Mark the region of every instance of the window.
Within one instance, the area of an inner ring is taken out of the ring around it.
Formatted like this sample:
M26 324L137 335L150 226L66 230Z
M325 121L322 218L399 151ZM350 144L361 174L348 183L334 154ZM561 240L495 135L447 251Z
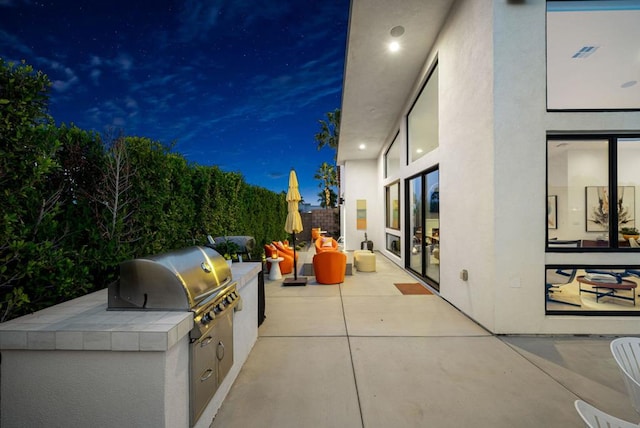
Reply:
M598 315L602 316L613 315L623 315L636 316L640 315L640 298L636 295L640 278L640 267L636 265L628 266L605 266L547 265L545 276L545 302L546 314L559 315Z
M400 228L400 220L399 216L400 210L400 204L399 200L400 190L399 182L395 182L385 188L386 198L386 227L389 228L399 230Z
M400 248L401 241L399 236L394 235L387 233L386 236L386 249L392 253L400 257L401 253L400 252Z
M615 249L621 251L634 250L639 243L634 239L639 211L637 204L640 176L640 137L604 136L553 136L548 138L547 149L547 222L548 250L557 251L555 247L548 245L557 240L580 240L579 250L570 250L564 249L561 251L581 251Z
M397 133L393 141L385 155L385 178L391 177L397 174L399 169L400 163L400 148L398 143L397 145L398 135Z
M579 1L548 1L546 17L547 25L547 106L549 110L589 110L640 109L640 79L637 72L640 61L640 46L637 42L640 38L640 0L595 1L591 0Z
M419 96L408 114L408 161L412 163L438 147L439 143L439 127L438 122L439 118L438 109L438 68L436 64Z

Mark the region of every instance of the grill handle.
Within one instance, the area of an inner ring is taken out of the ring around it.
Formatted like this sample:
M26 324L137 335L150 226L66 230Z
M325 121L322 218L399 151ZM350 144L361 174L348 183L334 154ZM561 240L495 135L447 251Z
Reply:
M220 290L225 288L232 281L232 277L227 277L219 286L195 297L195 301L199 302L216 293Z

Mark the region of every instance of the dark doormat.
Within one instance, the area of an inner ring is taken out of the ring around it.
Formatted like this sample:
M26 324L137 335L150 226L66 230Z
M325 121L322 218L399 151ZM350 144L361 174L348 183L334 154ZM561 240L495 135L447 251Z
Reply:
M407 295L415 295L422 294L427 295L434 294L425 287L419 283L393 283L399 290L402 294Z

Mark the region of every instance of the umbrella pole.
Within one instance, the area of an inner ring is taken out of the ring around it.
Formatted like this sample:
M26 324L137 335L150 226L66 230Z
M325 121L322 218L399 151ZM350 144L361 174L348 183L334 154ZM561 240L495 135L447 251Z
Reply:
M296 245L295 236L296 236L295 232L292 232L293 251L294 263L294 278L297 282L297 269L296 250Z
M294 251L293 250L294 264L294 278L285 278L283 282L283 286L307 286L307 277L301 277L298 280L297 271L296 249L295 232L292 232L292 240Z

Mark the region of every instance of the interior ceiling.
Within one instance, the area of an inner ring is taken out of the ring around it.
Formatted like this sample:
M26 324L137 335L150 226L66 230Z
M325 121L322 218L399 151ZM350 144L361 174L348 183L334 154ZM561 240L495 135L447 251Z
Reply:
M351 0L351 6L343 89L338 164L347 160L376 158L390 134L424 65L431 47L434 43L449 10L455 0L404 0L400 3L387 0ZM391 36L391 29L398 26L404 27L404 34L398 37ZM399 52L390 52L388 46L391 41L400 42ZM361 144L367 147L363 150L358 149Z
M549 109L640 109L640 9L640 1L634 1L636 9L609 10L605 9L571 10L564 9L547 13L547 76Z

